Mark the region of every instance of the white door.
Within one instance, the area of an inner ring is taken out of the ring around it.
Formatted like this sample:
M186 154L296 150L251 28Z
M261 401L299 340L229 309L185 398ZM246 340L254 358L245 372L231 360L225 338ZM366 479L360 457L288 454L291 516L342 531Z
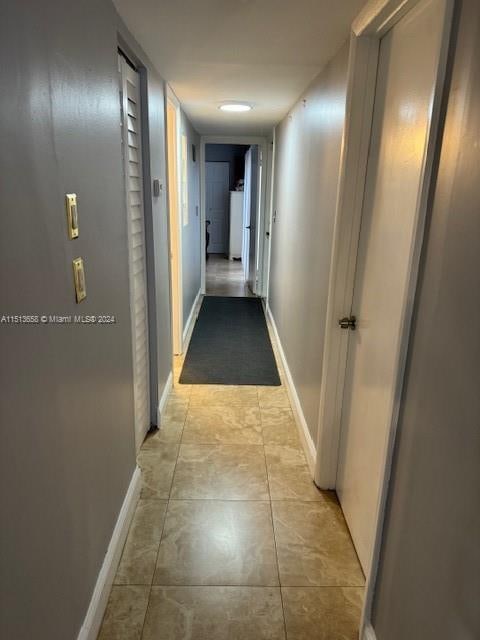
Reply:
M150 426L149 371L148 323L144 217L143 200L143 183L141 153L140 88L140 75L130 67L123 57L119 55L119 64L121 88L122 142L126 191L130 298L133 355L135 440L138 451Z
M256 288L257 268L256 261L257 253L256 249L257 237L257 223L259 176L259 152L257 146L252 146L248 150L245 156L245 169L244 190L245 194L244 203L244 227L242 257L244 276L246 282L253 293L256 293Z
M445 0L424 0L406 14L381 40L373 121L355 279L352 313L357 319L357 329L349 332L348 355L342 413L340 453L337 480L337 492L358 554L365 573L369 573L386 450L394 399L394 391L399 359L400 338L404 306L406 302L410 259L415 229L417 207L429 126L445 9Z
M230 214L229 247L229 260L241 259L242 251L243 219L244 193L239 191L230 191Z
M257 266L256 262L257 252L257 222L259 174L259 154L258 147L255 146L251 148L251 172L249 190L250 188L250 205L249 230L248 261L248 276L246 281L250 290L256 294Z
M227 224L229 205L229 179L230 167L228 162L206 162L206 220L210 221L208 228L210 239L208 249L208 253L227 253Z
M250 222L251 200L251 169L252 163L251 158L252 154L251 147L247 150L245 157L244 193L243 231L242 250L242 263L245 283L248 281L249 273L250 232Z

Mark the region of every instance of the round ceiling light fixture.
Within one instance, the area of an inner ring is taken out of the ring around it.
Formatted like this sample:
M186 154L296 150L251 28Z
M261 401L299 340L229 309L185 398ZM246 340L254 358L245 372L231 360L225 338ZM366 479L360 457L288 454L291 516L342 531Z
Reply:
M244 102L235 102L225 102L220 105L219 109L225 112L231 112L238 113L250 111L253 107L249 104Z

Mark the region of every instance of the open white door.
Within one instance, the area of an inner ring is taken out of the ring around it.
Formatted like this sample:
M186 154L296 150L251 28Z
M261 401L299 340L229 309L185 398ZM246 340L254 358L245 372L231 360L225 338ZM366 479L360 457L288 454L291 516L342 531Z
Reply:
M242 258L243 273L245 282L247 282L249 273L249 261L250 239L250 218L251 196L251 147L246 151L245 160L244 187L243 220Z
M248 274L247 284L253 294L257 292L257 280L258 276L257 269L257 234L259 195L259 151L257 146L253 146L251 160L250 207L249 234Z
M255 145L249 148L245 156L244 205L244 227L243 236L242 259L245 280L253 294L257 292L257 228L259 201L259 154L258 147Z
M148 314L147 303L147 277L145 247L145 230L143 200L143 188L141 136L140 76L126 61L120 54L118 58L120 76L122 129L122 144L127 207L128 251L133 360L135 440L137 452L140 447L150 426L149 373Z
M370 145L350 322L345 318L344 327L349 333L348 352L341 420L341 437L336 488L362 566L367 576L370 571L380 498L384 479L385 461L394 408L405 314L410 291L410 278L418 221L418 208L422 193L425 164L446 11L446 0L422 0L404 15L381 39ZM356 317L356 327L351 326Z

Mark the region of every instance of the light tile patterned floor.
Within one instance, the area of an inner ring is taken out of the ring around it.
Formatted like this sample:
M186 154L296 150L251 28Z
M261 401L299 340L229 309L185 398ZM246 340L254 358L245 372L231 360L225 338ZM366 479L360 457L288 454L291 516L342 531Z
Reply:
M253 297L253 295L244 281L242 261L235 261L229 260L220 254L210 254L206 266L206 295L241 297Z
M243 387L178 385L183 358L175 358L175 384L163 416L162 429L146 439L138 459L142 472L142 492L122 556L98 640L353 640L357 638L364 579L335 494L315 489L303 453L285 387Z

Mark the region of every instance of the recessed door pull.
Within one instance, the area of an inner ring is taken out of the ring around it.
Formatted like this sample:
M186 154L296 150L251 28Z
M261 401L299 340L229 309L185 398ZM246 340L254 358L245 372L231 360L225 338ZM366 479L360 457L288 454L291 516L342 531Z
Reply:
M353 315L349 317L344 317L339 320L338 322L339 326L343 329L348 329L355 330L356 328L356 317Z

